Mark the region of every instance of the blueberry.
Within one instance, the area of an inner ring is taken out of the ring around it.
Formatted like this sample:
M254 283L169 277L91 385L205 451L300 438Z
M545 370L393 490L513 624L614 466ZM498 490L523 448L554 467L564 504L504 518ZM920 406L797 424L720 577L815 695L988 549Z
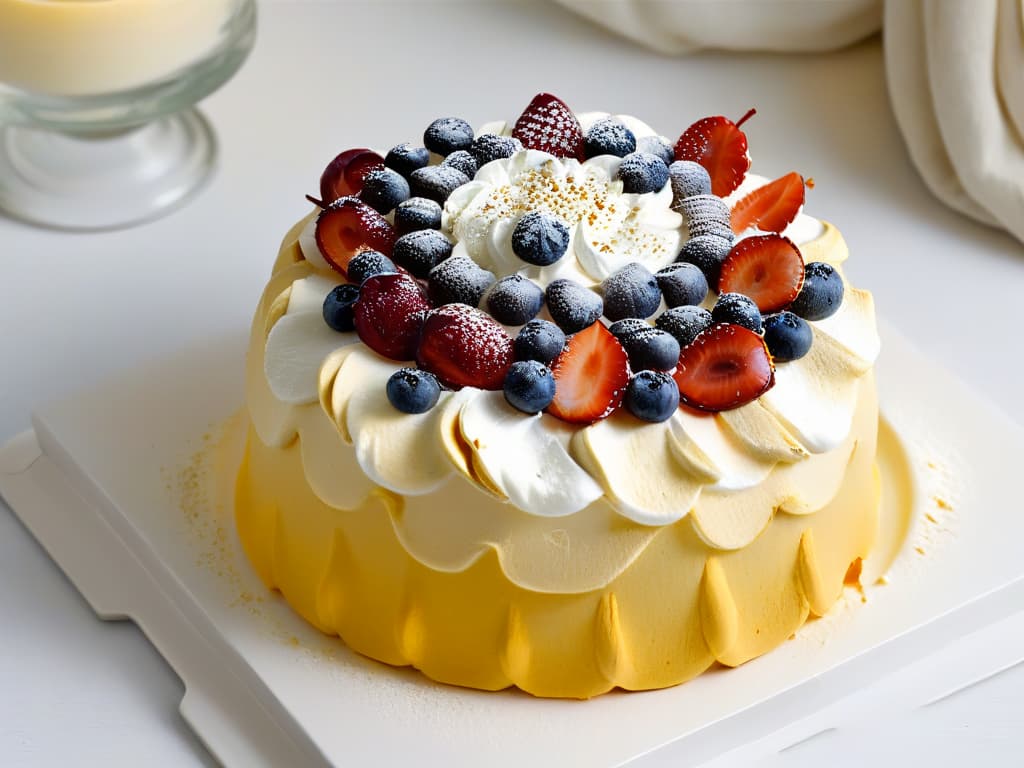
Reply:
M392 148L385 157L384 162L385 166L394 170L406 177L416 170L428 166L430 159L430 151L425 147L416 147L408 143L402 143Z
M323 316L327 325L335 331L344 332L355 331L353 306L359 296L359 290L357 286L350 284L342 284L337 286L328 293L323 304Z
M624 401L628 410L639 419L650 422L662 422L670 418L679 406L679 388L670 375L661 371L643 370L630 378L626 390Z
M652 135L637 139L636 146L636 150L654 155L662 159L667 166L674 162L674 150L672 146L666 138L656 135Z
M483 134L474 140L468 150L474 157L480 167L494 160L507 158L516 152L522 150L523 146L519 139L491 134Z
M563 257L568 247L570 235L569 227L550 212L537 210L526 213L515 226L511 238L512 251L523 261L539 266L547 266L553 264Z
M626 339L635 334L651 328L650 324L644 320L637 318L625 318L611 323L608 330L624 345Z
M474 156L465 150L459 150L447 156L441 165L453 167L465 174L468 178L472 179L475 175L478 169L478 165Z
M505 325L516 326L523 325L535 317L542 307L544 299L544 292L538 285L522 275L512 274L498 280L487 294L486 301L486 309L494 318Z
M529 321L520 331L514 341L514 352L517 360L535 360L545 364L551 363L564 348L566 341L565 333L556 325L549 321L541 319L535 319Z
M721 293L711 312L712 318L716 323L730 323L744 327L757 333L761 333L763 328L761 314L755 302L745 295L738 293Z
M699 195L710 195L713 190L709 173L703 166L693 161L683 160L671 162L669 169L673 193L673 205L678 206L684 199Z
M396 206L394 217L394 222L397 233L403 235L413 231L428 229L440 229L442 222L442 208L436 201L422 197L412 197Z
M658 271L655 276L668 307L691 305L698 305L702 303L708 294L709 288L707 280L703 272L695 265L688 263L674 263Z
M418 230L399 237L394 244L392 257L395 262L406 269L416 277L426 278L432 269L451 255L453 244L445 235L436 230Z
M555 280L547 286L546 299L548 310L556 324L566 333L575 333L588 327L598 320L603 311L603 303L601 297L593 291L571 280L562 278Z
M710 288L714 290L717 286L722 264L732 247L730 241L714 235L705 235L692 238L685 243L675 261L693 264L699 268L705 276Z
M398 172L389 168L375 168L367 173L363 179L363 186L359 198L382 214L387 214L399 204L410 197L410 189L408 181Z
M805 319L814 321L828 318L837 312L844 298L844 287L842 278L832 265L822 262L812 262L805 265L805 279L800 292L789 308L795 314Z
M635 152L624 157L617 172L617 176L623 183L623 192L640 194L659 191L667 183L669 176L668 168L662 159L656 155L644 152Z
M365 250L357 253L349 262L346 270L349 280L356 284L360 284L369 277L379 274L397 272L397 268L390 258L377 251L371 250Z
M655 277L648 269L638 262L633 262L622 267L606 278L601 286L604 297L604 314L611 320L619 320L628 317L646 318L656 313L661 301L661 292Z
M585 138L585 154L587 158L603 155L613 155L619 157L623 157L637 150L637 143L634 133L618 119L608 117L596 121L587 132Z
M770 353L775 360L781 362L796 360L806 355L810 349L813 341L813 331L807 321L789 311L783 311L779 313L767 316L764 320L764 337Z
M623 336L620 341L627 353L632 370L636 371L648 369L661 370L668 370L676 367L680 354L680 344L671 334L663 330L647 326L647 328L632 331Z
M513 362L506 375L503 388L505 399L515 408L526 413L533 414L538 413L549 405L554 397L556 384L550 369L542 363L534 360Z
M430 299L437 305L456 303L466 304L472 307L477 307L483 294L495 280L494 274L482 268L466 255L453 255L438 264L430 270L428 277L428 291Z
M455 151L468 149L474 139L474 132L470 124L461 118L445 117L433 121L426 130L423 137L423 143L427 149L441 155L447 155Z
M390 376L386 385L386 392L389 400L396 409L406 414L419 414L427 412L437 404L440 394L440 385L434 375L426 371L414 368L401 368Z
M428 198L437 202L443 204L454 190L470 181L469 177L456 168L449 166L440 165L438 166L430 166L416 170L410 174L409 181L411 192L414 196Z
M713 324L712 316L709 311L697 306L679 306L667 310L658 316L655 323L656 327L669 333L684 347L692 343L698 334Z

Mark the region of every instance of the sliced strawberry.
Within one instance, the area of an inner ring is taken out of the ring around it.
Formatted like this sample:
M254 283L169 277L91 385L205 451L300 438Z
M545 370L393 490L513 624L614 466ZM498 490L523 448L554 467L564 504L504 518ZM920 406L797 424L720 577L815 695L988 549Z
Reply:
M767 232L782 232L796 217L805 200L805 187L803 177L795 172L791 172L747 194L733 206L731 213L731 228L736 233L740 233L752 226Z
M752 236L739 240L728 253L722 265L718 285L719 293L742 293L755 302L762 313L775 312L788 306L798 295L804 280L804 262L798 247L786 237L774 234Z
M597 321L569 338L567 344L550 366L556 383L555 397L546 412L562 420L573 423L591 423L608 416L621 404L629 378L628 357L621 344L601 322Z
M425 312L430 310L431 304L417 282L406 272L373 275L362 282L359 296L354 305L354 325L361 340L373 350L386 357L397 360L413 360Z
M358 195L362 188L363 180L367 173L375 168L383 167L384 161L380 155L367 148L357 148L344 151L334 158L327 166L321 176L320 182L321 202L325 207L340 197Z
M751 402L771 388L774 383L774 367L764 341L759 335L743 327L730 324L716 324L700 333L693 342L682 349L676 371L673 376L679 388L681 402L693 408L713 412L733 409Z
M706 117L692 124L679 138L674 149L675 159L695 161L704 167L712 178L712 193L722 198L735 190L742 182L751 163L747 152L747 139L740 126L757 112L752 108L736 124L722 116Z
M464 304L447 304L429 312L424 322L416 355L419 366L435 374L442 383L451 388L471 386L487 390L501 390L507 373L514 360L513 341L502 325L484 312Z
M343 197L333 202L319 214L316 224L315 236L317 244L325 260L342 275L346 275L347 266L352 257L361 250L374 250L390 257L396 238L396 234L391 224L376 210L354 197Z
M517 120L512 132L513 137L519 139L525 148L545 151L557 157L566 157L584 160L584 138L581 126L575 115L562 100L548 93L541 93L536 95Z

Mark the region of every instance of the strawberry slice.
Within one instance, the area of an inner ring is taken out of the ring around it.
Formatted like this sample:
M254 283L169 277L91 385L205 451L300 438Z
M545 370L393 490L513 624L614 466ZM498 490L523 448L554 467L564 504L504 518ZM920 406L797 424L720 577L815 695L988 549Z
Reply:
M555 397L546 412L564 421L584 424L594 422L608 416L621 404L629 378L628 357L621 344L599 320L570 337L566 346L550 366L556 383Z
M743 327L730 324L717 324L700 333L692 343L683 348L673 377L679 387L681 402L699 410L713 412L733 409L751 402L767 391L774 383L774 367L766 345L761 336Z
M436 375L443 384L454 389L471 386L487 390L501 390L507 373L514 361L513 340L501 325L488 314L470 306L456 303L444 305L429 312L425 319L416 353L416 359L420 367Z
M805 275L803 258L797 246L786 237L774 233L744 238L737 242L729 252L722 265L718 285L719 293L742 293L755 302L762 313L775 312L788 306L800 292Z
M355 328L361 340L369 347L383 356L397 360L413 360L425 312L430 310L431 304L417 282L407 272L375 274L363 281L353 308Z
M723 116L706 117L692 124L679 138L674 149L675 160L695 160L707 170L712 180L712 193L720 197L727 196L741 184L751 163L747 152L748 145L746 135L739 128L757 111L751 108L740 120L734 123Z
M364 178L371 170L384 166L384 160L380 155L367 148L354 148L342 152L328 164L321 176L320 182L321 202L324 207L340 197L358 195L362 188Z
M337 271L346 276L349 262L356 253L363 250L374 250L390 257L396 237L395 229L380 213L355 197L342 197L332 203L319 214L316 224L315 236L317 244L325 260Z
M584 136L578 119L565 103L555 96L547 93L541 93L536 95L517 120L512 131L512 137L519 139L525 148L545 151L557 157L574 158L581 161L585 160L584 147Z
M805 201L805 187L803 177L795 172L791 172L749 193L734 205L731 212L731 228L736 233L740 233L752 226L767 232L782 232L796 217Z

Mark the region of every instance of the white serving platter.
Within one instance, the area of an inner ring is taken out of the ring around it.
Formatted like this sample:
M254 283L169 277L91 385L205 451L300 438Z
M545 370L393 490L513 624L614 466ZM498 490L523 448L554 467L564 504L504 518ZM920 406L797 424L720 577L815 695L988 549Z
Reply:
M913 481L905 488L889 482L888 506L912 493L911 525L898 551L880 552L864 566L870 576L892 559L885 584L866 584L865 601L851 588L830 615L810 623L780 648L735 670L717 669L674 689L634 694L615 692L587 702L539 700L517 691L486 693L439 685L408 669L394 669L360 657L304 624L277 595L267 592L243 559L231 521L231 471L240 443L240 408L245 338L240 334L210 340L167 360L126 373L103 387L38 410L30 430L0 449L0 492L102 618L129 618L138 624L186 684L180 711L215 756L227 765L435 765L542 766L695 765L793 724L943 646L1024 607L1024 517L1015 487L1024 432L887 329L877 375L889 439L882 461L883 483L904 461ZM954 686L968 684L990 672L982 662Z

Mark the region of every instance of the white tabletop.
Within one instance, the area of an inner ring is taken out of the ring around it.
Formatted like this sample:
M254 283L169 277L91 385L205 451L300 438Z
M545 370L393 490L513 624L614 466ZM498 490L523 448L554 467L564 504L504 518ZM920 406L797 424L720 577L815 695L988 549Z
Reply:
M412 141L433 117L458 113L476 124L499 117L513 119L537 90L556 92L574 107L636 114L673 139L694 119L707 114L740 115L754 105L759 113L747 127L755 171L771 177L795 169L815 179L807 210L840 226L851 247L850 276L873 292L884 317L1019 422L1024 422L1024 360L1017 337L1024 286L1024 245L961 217L932 199L913 169L889 109L880 42L876 39L836 54L799 57L719 54L673 59L646 52L546 4L446 2L275 2L263 3L259 43L242 72L203 106L221 136L220 171L210 186L183 211L135 230L86 236L47 232L0 218L0 441L28 427L33 406L227 328L245 327L284 231L309 208L301 195L315 191L323 164L342 148ZM178 765L211 761L176 714L182 685L132 624L100 622L4 505L0 506L0 763L5 765L112 764ZM1024 750L1024 688L1019 667L920 712L879 719L866 712L876 700L912 690L929 670L965 664L971 648L955 647L921 669L880 685L847 703L858 724L785 752L785 765L810 765L849 756L859 747L902 739L906 750L889 753L945 765L966 746L983 742L987 765L1016 764ZM976 644L1024 642L1020 623Z

